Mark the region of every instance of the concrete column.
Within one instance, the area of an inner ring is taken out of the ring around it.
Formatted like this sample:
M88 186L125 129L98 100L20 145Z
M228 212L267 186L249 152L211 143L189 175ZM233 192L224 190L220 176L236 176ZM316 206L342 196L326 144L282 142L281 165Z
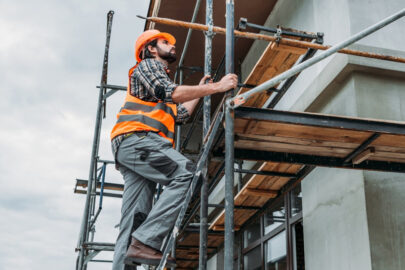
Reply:
M405 193L405 174L373 172L364 172L366 201L367 215L372 269L379 269L390 270L405 269L405 213L404 209Z
M405 197L405 175L395 173L360 171L324 168L318 168L303 181L303 203L304 235L306 268L314 269L403 269L405 265L405 213L403 209ZM405 106L405 79L384 75L378 75L362 71L353 71L332 90L329 95L320 97L312 109L322 113L393 120L405 120L404 110Z
M302 185L303 201L303 216L304 236L305 258L305 268L313 270L322 270L326 269L331 270L351 269L355 270L359 269L366 270L372 269L371 266L367 220L363 175L361 171L353 171L340 169L322 168L317 168L304 180Z

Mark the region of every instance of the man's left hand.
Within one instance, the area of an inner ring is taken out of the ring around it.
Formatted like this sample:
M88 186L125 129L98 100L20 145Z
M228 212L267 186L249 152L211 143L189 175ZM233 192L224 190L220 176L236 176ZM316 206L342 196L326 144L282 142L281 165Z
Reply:
M211 76L212 75L206 75L200 80L199 85L202 85L206 83L206 80L210 79L208 82L209 83L213 83L213 81L211 78L210 80Z

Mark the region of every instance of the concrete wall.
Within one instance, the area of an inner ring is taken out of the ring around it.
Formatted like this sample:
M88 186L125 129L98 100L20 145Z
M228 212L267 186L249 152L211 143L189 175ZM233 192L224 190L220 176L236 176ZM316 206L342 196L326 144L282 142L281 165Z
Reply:
M405 215L403 211L403 202L405 198L405 175L401 174L364 171L353 171L323 168L314 170L303 182L303 205L305 250L306 266L312 269L337 269L341 268L350 269L404 269L405 261L403 254L405 254ZM319 101L313 103L310 110L324 113L341 115L405 121L404 109L405 105L405 77L401 78L369 72L352 70L346 77L333 84L335 89L328 89L328 95L322 95L318 96Z
M405 212L403 208L405 197L405 176L402 174L373 172L364 172L365 182L366 200L370 248L373 269L381 269L388 270L405 269L405 231L404 227L405 221Z
M405 215L403 209L405 198L405 174L395 174L325 168L317 168L302 182L304 231L306 269L405 269ZM301 74L276 107L283 110L308 111L349 116L405 121L405 65L386 61L337 54L306 70ZM279 1L267 20L265 25L273 27L277 25L315 32L325 32L325 44L333 45L341 41L403 8L405 4L403 0L380 1L376 0L284 0ZM405 19L401 19L350 47L360 50L405 57L405 37L402 33L405 28ZM242 65L243 80L247 76L261 55L268 43L256 40Z
M305 265L306 269L317 270L326 269L330 270L351 269L355 270L360 269L365 270L372 269L371 266L367 220L363 176L361 171L352 171L340 169L322 168L316 168L303 182L302 188L303 194L303 213L305 260Z
M380 1L376 0L358 0L354 1L348 0L284 0L278 2L266 22L266 26L274 27L278 25L313 32L325 32L324 44L333 45L347 38L365 28L404 8L403 0ZM319 83L324 83L328 76L333 78L337 76L341 69L352 62L364 61L355 57L349 57L345 55L336 54L309 68L300 75L296 81L276 107L280 109L289 109L296 106L303 99L309 101L299 108L304 111L320 93L309 90ZM405 20L401 19L351 46L355 49L363 49L370 52L383 53L400 56L404 56L404 36L400 34L405 27ZM245 59L242 65L242 78L246 78L268 43L261 41L255 41ZM378 66L383 65L387 68L391 68L391 63L372 63ZM394 64L396 69L402 69L401 64ZM325 69L329 71L329 75L324 73Z
M364 183L363 171L357 171L328 168L317 168L302 182L303 194L303 217L304 229L305 263L307 268L312 270L329 269L371 269L371 260ZM335 84L336 87L327 98L323 98L313 110L323 113L350 116L358 116L358 105L356 83L357 73L349 73L346 78Z

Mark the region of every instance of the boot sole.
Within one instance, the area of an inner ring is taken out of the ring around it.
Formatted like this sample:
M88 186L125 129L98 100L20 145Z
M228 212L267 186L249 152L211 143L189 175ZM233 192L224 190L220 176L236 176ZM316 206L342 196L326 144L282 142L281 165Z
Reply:
M160 264L160 260L156 259L137 258L134 258L128 257L124 259L124 264L134 266L138 266L142 264L144 264L152 266L157 266ZM166 263L167 268L168 267L176 267L176 264L172 262L168 261Z

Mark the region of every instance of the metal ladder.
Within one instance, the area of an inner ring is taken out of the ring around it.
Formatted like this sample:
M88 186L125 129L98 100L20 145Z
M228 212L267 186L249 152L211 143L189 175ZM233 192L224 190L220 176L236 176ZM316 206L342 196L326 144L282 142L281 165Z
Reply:
M176 221L168 240L167 239L165 250L164 248L162 259L156 270L163 270L172 247L173 247L173 244L177 237L182 223L187 209L189 205L191 199L194 193L203 169L206 160L213 144L216 133L221 122L223 118L224 112L220 111L217 116L213 125L212 126L212 133L207 135L208 137L207 143L203 145L203 149L200 153L196 167L196 169L184 202Z

